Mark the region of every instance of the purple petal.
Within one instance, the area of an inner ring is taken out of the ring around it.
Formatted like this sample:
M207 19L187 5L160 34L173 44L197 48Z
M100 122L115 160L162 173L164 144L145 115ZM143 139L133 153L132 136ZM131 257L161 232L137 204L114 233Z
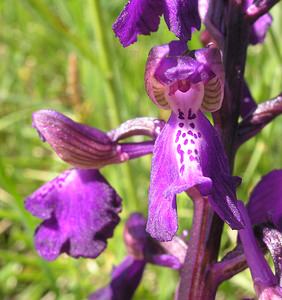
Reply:
M130 0L126 5L121 13L115 22L113 26L113 30L123 46L126 47L133 43L137 41L137 37L139 34L148 35L152 32L157 31L162 13L163 13L163 0Z
M280 283L281 286L282 282L282 232L274 228L269 224L266 225L258 227L262 236L263 241L267 247L272 257L274 266L275 268L275 274L277 278Z
M250 38L250 44L255 45L259 43L263 43L266 36L267 32L270 27L272 23L272 16L268 13L259 18L252 26L251 28L250 35L249 40Z
M148 244L148 239L149 235L148 234L145 230L146 224L146 220L142 214L138 213L132 213L126 222L124 229L124 240L129 254L138 259L143 259L144 257L144 253L145 249Z
M97 169L109 164L124 162L130 159L142 156L152 152L153 146L153 142L118 144L111 141L107 134L95 128L75 122L69 118L55 111L47 110L42 110L33 114L33 125L37 130L43 140L49 143L61 159L78 168L93 168Z
M112 236L114 228L119 223L119 218L118 214L121 210L121 199L114 190L107 182L97 170L83 170L73 169L66 171L59 176L44 185L26 199L25 205L26 209L36 216L44 220L42 224L37 228L35 236L35 242L36 248L40 255L47 260L54 260L61 253L65 252L73 257L84 257L95 258L104 250L107 244L107 239Z
M204 93L200 100L201 109L205 111L215 111L219 109L222 103L224 86L224 74L220 51L211 47L189 52L187 55L187 46L182 42L174 42L169 44L155 47L151 50L149 55L146 68L145 79L146 89L149 96L156 105L164 109L173 109L174 95L180 92L185 94L196 85L202 83L204 87Z
M142 278L143 273L145 266L145 262L142 260L135 260L132 256L128 256L120 265L113 270L112 275L112 280L108 286L97 291L90 295L89 298L91 300L128 300L132 299L133 295L139 284Z
M198 0L173 0L175 1L168 0L164 0L164 17L167 24L170 30L180 39L186 41L191 39L191 35L194 29L200 29L201 23L200 17L198 11Z
M243 224L237 205L235 190L235 181L230 175L228 167L228 163L224 153L223 147L215 130L206 118L202 113L194 113L191 109L183 110L179 109L178 116L172 113L171 117L156 141L153 156L151 174L151 181L149 193L149 210L147 227L147 231L155 238L161 241L170 241L177 231L177 221L176 194L180 193L187 190L192 187L197 186L202 195L210 195L209 199L214 209L219 215L223 219L233 228L242 228Z
M173 269L179 270L182 266L182 265L178 259L174 256L166 254L160 254L158 255L153 255L150 259L150 263L160 266L167 267Z
M241 214L243 217L245 225L244 229L239 230L239 235L243 246L246 259L250 269L256 290L259 291L261 287L273 286L277 283L276 279L267 263L261 250L254 235L252 227L247 211L242 202L239 202L238 204Z
M253 225L268 222L274 223L279 230L282 231L282 170L274 170L263 177L253 190L251 194L249 202L247 206L248 211Z

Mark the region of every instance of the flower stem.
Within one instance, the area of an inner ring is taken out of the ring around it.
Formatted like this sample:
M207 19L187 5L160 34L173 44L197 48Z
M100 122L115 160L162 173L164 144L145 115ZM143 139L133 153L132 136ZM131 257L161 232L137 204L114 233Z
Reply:
M202 197L197 188L189 189L189 194L193 200L194 206L194 212L193 223L187 251L184 264L181 273L181 278L177 298L178 300L197 299L207 300L214 298L216 290L214 287L210 269L211 271L211 264L216 261L218 254L221 232L222 234L222 222L214 212L210 205L207 197Z

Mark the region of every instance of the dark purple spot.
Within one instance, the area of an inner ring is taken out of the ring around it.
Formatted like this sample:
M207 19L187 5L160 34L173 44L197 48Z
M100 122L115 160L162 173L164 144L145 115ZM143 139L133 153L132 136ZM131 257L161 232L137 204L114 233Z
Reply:
M182 165L179 171L181 175L183 175L185 167L185 165Z
M184 152L181 148L181 146L182 145L178 144L177 149L177 151L180 156L180 163L183 163L184 159Z
M194 133L194 138L197 139L198 137L196 133Z
M192 138L191 140L191 143L194 144L195 144L195 142Z
M195 157L195 159L198 163L199 162L199 158L197 157Z
M192 120L196 118L196 114L192 112L191 107L188 111L188 120Z
M190 127L194 129L195 128L195 124L193 123L188 124L190 125Z
M176 144L179 140L179 138L181 134L181 130L178 130L176 135L175 142Z
M198 133L198 137L200 138L201 137L201 133L199 131Z
M184 117L184 112L182 112L179 108L178 111L178 118L182 120L186 119Z
M192 152L192 150L190 149L188 149L187 153L189 156Z
M184 123L179 123L180 124L178 124L180 128L181 126L181 129L184 125Z
M196 148L194 151L196 155L198 154L198 150Z
M189 161L194 161L195 160L194 156L190 155L189 159L191 160Z
M186 133L183 133L182 136L184 139L186 137Z
M187 145L188 143L188 139L185 139L184 141L184 145Z
M191 130L189 130L188 133L189 135L193 136L193 134Z

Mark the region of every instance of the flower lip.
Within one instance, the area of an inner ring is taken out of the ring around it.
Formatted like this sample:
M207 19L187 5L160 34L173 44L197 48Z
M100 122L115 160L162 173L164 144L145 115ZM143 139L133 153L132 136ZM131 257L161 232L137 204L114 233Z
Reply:
M82 257L95 258L107 247L107 239L113 235L114 228L120 221L118 214L121 210L121 198L102 176L98 170L86 170L72 169L66 171L51 181L46 183L26 199L25 204L25 208L35 216L44 220L37 229L35 235L35 245L38 252L43 258L50 261L56 259L58 255L64 252L75 258Z

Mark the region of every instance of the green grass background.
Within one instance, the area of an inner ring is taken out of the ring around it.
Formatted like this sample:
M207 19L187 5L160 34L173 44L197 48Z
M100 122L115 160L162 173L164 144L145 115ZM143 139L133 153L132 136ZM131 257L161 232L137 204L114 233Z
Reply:
M147 206L147 191L149 183L150 156L122 165L106 167L102 172L123 198L122 222L116 229L114 238L110 240L107 250L97 260L81 259L76 260L63 255L51 263L46 262L37 255L33 245L33 232L39 221L24 210L23 203L26 196L68 167L54 153L48 145L41 142L31 124L31 112L44 108L55 109L75 119L106 131L131 118L142 116L160 117L160 113L145 94L143 81L144 67L149 49L156 44L168 42L175 37L168 31L163 21L159 31L148 37L139 37L138 43L126 49L122 48L112 31L111 26L123 6L124 1L74 0L0 0L0 230L0 299L34 300L39 299L85 299L89 293L107 283L112 266L119 263L125 254L122 238L122 225L129 213L138 210L146 214ZM273 8L274 23L264 45L249 48L246 76L254 96L260 102L278 94L282 89L280 36L282 25L282 6ZM235 174L243 177L243 183L238 192L240 199L247 200L249 193L261 176L274 168L282 167L281 119L277 119L256 137L240 148L236 162ZM134 299L171 299L177 282L177 272L149 265ZM217 299L240 299L254 294L248 270L220 286ZM190 227L192 216L191 202L180 196L179 211L181 229ZM77 72L78 98L70 89L70 57L77 58ZM226 227L222 243L222 255L234 246L237 234ZM189 48L200 47L199 34L195 33Z

